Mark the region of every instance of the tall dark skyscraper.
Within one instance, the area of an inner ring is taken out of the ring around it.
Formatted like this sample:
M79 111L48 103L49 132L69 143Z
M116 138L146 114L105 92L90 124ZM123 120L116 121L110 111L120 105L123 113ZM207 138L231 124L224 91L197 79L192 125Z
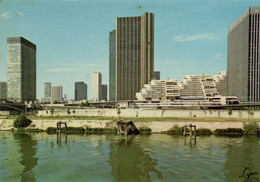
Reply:
M87 98L87 84L86 84L83 82L75 82L75 101L86 100Z
M109 100L111 101L115 100L115 84L116 80L115 74L116 76L115 70L116 66L115 51L115 38L116 30L112 30L114 31L109 32Z
M36 45L22 37L9 37L7 40L7 67L8 89L8 100L20 102L27 101L36 101Z
M116 19L116 44L115 48L116 62L116 100L134 100L136 92L139 92L143 85L148 83L153 78L154 68L154 14L150 13L145 13L141 16L133 17L120 17Z
M259 45L260 17L260 7L250 7L229 27L228 34L228 72L227 76L228 82L228 95L233 95L238 97L242 101L246 101L255 102L260 101L260 68L259 49L260 43Z
M107 85L106 84L102 84L102 100L107 100Z

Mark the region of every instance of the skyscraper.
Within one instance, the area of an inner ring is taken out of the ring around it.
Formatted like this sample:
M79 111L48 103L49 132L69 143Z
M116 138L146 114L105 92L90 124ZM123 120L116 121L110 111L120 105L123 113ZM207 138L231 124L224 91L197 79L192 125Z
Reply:
M160 80L160 71L154 71L154 79L156 80Z
M102 100L107 100L107 85L106 84L102 84Z
M109 32L109 100L111 101L115 100L115 81L116 83L115 77L116 73L115 72L116 65L115 52L115 47L116 43L115 42L115 38L116 30L112 30L114 31Z
M7 100L7 82L0 82L0 101L5 100Z
M83 82L75 82L75 101L86 100L87 98L87 84L86 84Z
M260 43L259 39L260 23L260 7L250 7L229 27L228 34L228 72L227 76L228 94L229 95L237 96L241 101L248 101L255 102L260 101L260 68L259 49Z
M116 19L116 47L115 45L116 53L116 100L134 100L136 92L137 92L146 84L150 82L153 77L154 69L154 15L151 13L145 13L141 16L133 17L120 17Z
M92 75L92 100L95 101L100 101L102 97L102 76L100 72L93 72Z
M51 101L53 102L57 101L55 102L59 102L63 101L63 87L60 85L55 85L51 86Z
M27 101L32 101L36 100L36 45L22 37L9 37L7 40L7 67L8 89L8 100L20 102Z
M44 96L45 98L50 97L51 97L51 83L49 82L45 82L44 85Z

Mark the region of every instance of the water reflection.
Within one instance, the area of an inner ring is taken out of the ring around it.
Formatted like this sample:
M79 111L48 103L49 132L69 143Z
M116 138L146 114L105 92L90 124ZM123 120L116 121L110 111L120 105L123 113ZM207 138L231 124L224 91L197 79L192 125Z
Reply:
M195 148L196 146L197 141L196 136L191 137L189 136L183 136L184 138L184 145L187 146L187 142L189 142L190 149L191 148Z
M109 162L112 168L112 174L114 178L113 182L114 181L151 181L150 173L155 173L158 179L162 179L163 177L161 172L155 168L158 162L157 160L150 157L136 140L136 136L119 136L117 141L111 142L110 147L111 150Z
M20 174L22 182L26 182L30 181L31 182L36 181L35 175L33 171L33 169L37 164L38 158L35 157L35 155L37 151L37 141L32 139L32 137L30 134L24 133L18 133L17 132L13 133L13 135L14 138L17 142L19 144L21 156L20 164L24 167L22 173Z
M68 135L66 132L65 137L63 135L59 134L57 134L57 144L60 148L62 145L62 140L64 140L66 146L67 144L68 139Z
M255 136L250 136L252 137L245 137L238 139L233 140L232 144L228 145L227 158L224 168L224 172L226 177L226 181L247 181L258 182L260 179L260 155L259 138Z

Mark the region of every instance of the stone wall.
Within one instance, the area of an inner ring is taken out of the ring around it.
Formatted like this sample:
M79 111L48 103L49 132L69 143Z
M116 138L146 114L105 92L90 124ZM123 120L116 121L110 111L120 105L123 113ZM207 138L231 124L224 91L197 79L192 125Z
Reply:
M168 130L175 125L178 125L179 127L190 124L191 122L189 121L185 122L171 121L149 121L145 122L144 121L140 122L134 122L136 126L137 127L146 126L152 129L152 132L157 132L166 131ZM105 128L109 128L116 127L116 123L111 120L74 120L64 119L63 122L67 122L68 127L84 127L88 126L93 128L96 127ZM213 132L215 129L236 128L243 128L243 122L216 122L212 121L214 122L192 122L193 126L194 124L198 128L208 128L212 130ZM29 128L36 128L45 130L49 127L56 127L56 123L61 120L36 119L38 120L33 120L33 121ZM12 124L13 124L14 119L0 119L0 130L9 130L13 128ZM260 126L260 122L258 122L259 127Z
M252 118L260 118L260 110L234 110L233 109L232 114L227 110L173 110L153 109L120 109L121 113L120 116L123 117L163 117L184 118L195 117L204 118L202 117L211 118L211 117L218 118L245 118L243 119ZM54 115L55 116L59 115L60 116L67 116L71 115L84 116L94 116L114 117L118 117L117 110L118 109L77 109L73 110L73 109L70 110L70 114L67 113L67 109L63 109L65 110L54 110L53 116ZM51 116L51 114L50 110L46 111L44 110L38 112L39 117L40 116Z

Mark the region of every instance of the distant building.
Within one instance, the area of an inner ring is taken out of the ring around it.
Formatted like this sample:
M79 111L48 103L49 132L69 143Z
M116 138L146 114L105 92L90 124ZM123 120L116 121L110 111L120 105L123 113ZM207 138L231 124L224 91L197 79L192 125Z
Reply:
M51 83L49 82L45 82L44 85L44 96L45 98L50 97L51 97Z
M154 71L154 79L156 80L160 80L160 71Z
M2 101L7 100L7 82L0 82L0 101Z
M227 72L225 71L220 71L222 72L218 72L218 74L214 76L214 78L216 85L217 90L219 94L219 95L226 96L227 96Z
M109 32L109 99L110 101L114 101L115 99L116 76L116 63L115 48L116 44L115 40L116 30L112 30L114 31Z
M154 14L150 13L145 13L141 16L131 17L120 17L116 18L116 34L115 38L116 42L115 50L116 54L116 100L134 100L137 92L142 88L143 88L144 84L148 84L154 76L153 74L154 72Z
M22 37L7 37L7 67L8 89L8 100L20 102L29 101L36 101L36 45Z
M99 72L93 72L92 75L92 100L95 101L100 101L102 97L102 74Z
M107 98L107 85L106 84L102 84L102 100L105 100L106 102Z
M86 84L83 82L75 82L75 101L86 100L87 100L87 84Z
M259 50L260 41L259 36L259 25L260 7L250 7L229 27L228 34L228 56L227 79L228 95L237 96L240 101L260 102L260 78L259 74L260 70L259 61L260 63Z
M51 101L53 102L57 101L55 102L62 102L63 100L63 87L60 85L55 85L51 86Z
M141 89L140 92L136 93L136 99L140 101L151 100L156 100L160 101L171 100L179 99L180 95L179 86L178 88L177 81L175 80L169 79L167 80L152 80L149 84L145 84L144 86L145 87Z

